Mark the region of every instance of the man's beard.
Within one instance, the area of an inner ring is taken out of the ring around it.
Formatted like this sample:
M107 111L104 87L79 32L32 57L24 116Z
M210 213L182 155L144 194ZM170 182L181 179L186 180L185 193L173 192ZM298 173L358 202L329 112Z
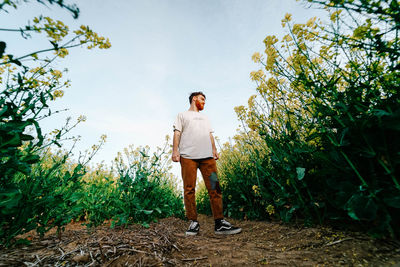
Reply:
M196 101L196 103L195 103L198 110L200 111L204 109L204 103L203 105L200 101Z

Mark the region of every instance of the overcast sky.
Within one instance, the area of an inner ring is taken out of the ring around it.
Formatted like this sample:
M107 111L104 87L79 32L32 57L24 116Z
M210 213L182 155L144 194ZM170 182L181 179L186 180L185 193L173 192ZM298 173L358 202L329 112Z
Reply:
M75 154L97 142L102 133L108 135L107 142L94 159L93 163L104 161L108 165L118 152L129 145L154 147L163 145L166 134L172 135L172 125L177 114L189 108L188 97L191 91L203 91L207 98L204 113L208 115L215 131L222 143L234 136L239 124L234 110L235 106L246 104L249 97L255 93L255 85L249 78L250 72L260 68L250 60L253 53L263 51L263 40L268 35L284 36L280 21L287 12L293 14L293 22L303 23L313 16L323 17L327 15L320 10L306 8L303 2L292 0L117 0L110 1L92 0L66 1L77 4L81 10L79 20L73 20L68 12L54 6L47 7L33 2L21 5L18 10L9 9L9 14L0 13L0 28L19 27L25 25L28 20L40 14L64 21L72 29L78 28L80 24L88 25L99 34L110 38L112 48L105 50L87 50L83 48L74 48L66 59L58 62L58 68L69 68L68 78L72 81L72 86L66 89L64 97L53 103L52 109L69 108L67 112L51 117L42 123L45 132L61 127L66 117L71 116L75 119L82 114L87 117L87 121L79 126L72 134L83 136ZM7 42L7 53L20 55L38 48L42 49L50 46L43 37L25 41L17 34L0 32L0 39ZM174 163L174 173L179 174L179 164Z

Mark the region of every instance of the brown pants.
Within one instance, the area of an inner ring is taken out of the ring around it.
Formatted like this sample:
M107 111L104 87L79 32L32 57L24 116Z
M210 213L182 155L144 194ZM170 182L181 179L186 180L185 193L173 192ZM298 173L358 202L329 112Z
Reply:
M184 189L184 200L186 213L186 217L190 220L197 220L197 213L195 197L195 190L197 174L197 169L199 168L203 177L209 195L211 207L214 219L223 219L223 212L222 195L217 176L217 171L216 162L214 158L197 159L188 159L181 157L180 158L181 169Z

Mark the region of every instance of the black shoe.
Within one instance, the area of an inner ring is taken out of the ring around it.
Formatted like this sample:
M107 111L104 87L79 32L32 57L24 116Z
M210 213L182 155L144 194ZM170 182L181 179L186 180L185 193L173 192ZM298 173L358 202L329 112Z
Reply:
M195 221L191 220L190 223L188 230L186 231L186 235L197 235L199 231L200 227L199 223L197 222L199 221Z
M227 235L240 233L242 230L241 228L232 226L229 222L223 219L219 221L216 221L215 226L215 234L225 234Z

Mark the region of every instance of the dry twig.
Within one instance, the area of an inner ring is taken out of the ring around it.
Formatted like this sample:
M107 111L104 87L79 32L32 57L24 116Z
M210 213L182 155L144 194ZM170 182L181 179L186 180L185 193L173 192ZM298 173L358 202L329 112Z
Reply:
M346 238L339 240L335 241L325 244L325 246L330 246L335 245L344 241L351 240L353 239L351 238Z
M209 257L205 256L204 257L190 258L182 259L182 261L193 261L206 259Z

